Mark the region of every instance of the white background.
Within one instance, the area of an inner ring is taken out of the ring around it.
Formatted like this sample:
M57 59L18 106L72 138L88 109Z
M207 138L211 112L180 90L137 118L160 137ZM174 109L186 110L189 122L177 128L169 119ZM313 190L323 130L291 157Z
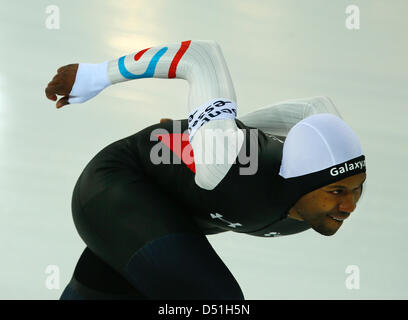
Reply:
M216 40L221 46L233 79L238 99L238 116L281 100L321 95L331 96L346 121L359 136L367 161L367 192L355 211L334 237L325 237L312 230L288 237L266 239L231 233L209 236L210 242L238 280L247 299L408 299L407 218L405 210L408 150L407 107L408 89L407 2L403 0L309 1L180 1L129 1L30 1L15 0L1 3L0 10L0 263L0 299L58 299L71 276L78 258L85 246L76 231L71 216L71 197L75 182L89 160L106 145L134 133L164 117L179 119L187 116L187 83L182 80L144 79L112 86L90 101L56 110L54 102L46 99L44 90L59 66L81 62L95 63L113 59L148 47L190 39ZM360 7L360 31L345 28L346 6L354 3ZM360 270L360 290L350 290L345 287L347 265L357 265ZM60 290L46 289L47 265L58 265L60 272ZM60 29L46 29L46 7L54 4L60 9Z

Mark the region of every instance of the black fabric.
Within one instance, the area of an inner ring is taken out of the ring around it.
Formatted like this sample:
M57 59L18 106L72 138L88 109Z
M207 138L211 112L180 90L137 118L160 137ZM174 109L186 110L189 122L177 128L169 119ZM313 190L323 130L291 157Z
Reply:
M218 256L204 235L184 233L175 233L156 239L139 250L132 256L126 268L130 279L142 293L152 299L172 299L207 300L211 299L234 300L245 300L242 291L234 277L223 262Z
M113 292L108 288L104 290L97 290L94 288L92 288L90 284L83 283L78 281L75 277L72 277L71 280L65 288L63 292L60 297L60 300L146 300L147 298L142 295L134 289L134 291L121 293ZM103 278L101 278L99 282L103 282Z
M154 138L157 130L174 134L187 133L187 120L176 120L161 124L157 124L146 128L135 134L124 139L127 143L132 153L137 157L140 168L146 176L172 198L187 207L194 217L200 229L205 233L209 230L231 231L249 234L261 229L269 228L268 232L281 232L274 228L274 224L287 217L288 211L299 198L288 190L285 189L284 179L279 175L283 146L282 139L267 136L260 130L246 126L236 119L237 126L244 131L244 145L240 152L237 160L219 184L212 190L206 190L199 187L195 182L195 174L181 161L173 161L169 164L156 164L151 162L151 151L161 145L164 153L169 148L163 143ZM248 168L250 165L241 161L251 151L251 146L256 145L256 163L257 169L254 174L244 175L242 169ZM212 218L215 213L222 215L222 219ZM292 233L297 233L299 229L297 222ZM290 234L290 228L285 228L286 234ZM305 223L303 230L309 226ZM264 234L253 234L259 236Z
M132 285L110 266L97 256L88 248L86 248L79 259L74 272L74 276L77 281L89 287L99 291L115 293L138 293Z
M75 187L72 202L72 211L75 224L80 235L88 247L81 256L70 284L66 290L72 295L73 291L86 299L189 299L205 297L243 298L242 292L233 276L212 248L201 229L197 225L193 216L182 203L161 189L136 167L125 166L112 160L117 151L107 148L95 157L86 168L80 177ZM165 273L172 279L176 279L176 271L184 276L183 281L187 284L182 291L180 284L175 283L173 288L164 281L151 287L146 282L142 286L138 279L161 279ZM177 252L185 257L185 261L164 260ZM142 267L152 263L160 268L145 268L142 273L135 265L135 260ZM212 282L201 283L201 289L195 285L201 277L205 279L212 278ZM147 248L155 248L155 254L143 255ZM188 262L194 251L199 258ZM120 148L123 141L111 146ZM207 275L201 269L206 265ZM183 241L170 241L174 238ZM127 264L131 261L132 268Z
M240 168L248 166L238 161L214 190L203 190L195 184L194 173L182 161L166 164L153 164L150 157L151 148L163 143L153 136L154 129L161 129L171 133L181 133L187 131L187 119L151 126L133 135L110 144L98 153L85 167L75 186L72 199L72 214L77 231L87 246L79 261L67 292L76 292L87 299L145 298L150 299L243 299L242 291L231 273L212 248L204 235L232 231L266 237L279 232L285 235L304 231L310 227L295 220L287 218L287 211L297 199L284 196L283 184L278 174L282 152L282 143L275 139L268 137L259 130L250 130L237 120L237 125L245 131L245 147L241 152L250 151L250 142L255 136L258 149L258 171L251 175L240 175Z
M88 300L83 296L79 293L79 292L74 289L72 283L70 282L65 288L59 299L60 300Z

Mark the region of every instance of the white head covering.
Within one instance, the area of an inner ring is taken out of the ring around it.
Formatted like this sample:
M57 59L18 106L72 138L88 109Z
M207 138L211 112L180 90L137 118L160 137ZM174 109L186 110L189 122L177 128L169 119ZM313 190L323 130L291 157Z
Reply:
M285 179L302 176L316 172L335 166L363 155L362 149L358 138L351 128L341 119L333 114L322 113L310 116L302 120L292 127L288 134L284 143L283 150L282 160L279 174Z

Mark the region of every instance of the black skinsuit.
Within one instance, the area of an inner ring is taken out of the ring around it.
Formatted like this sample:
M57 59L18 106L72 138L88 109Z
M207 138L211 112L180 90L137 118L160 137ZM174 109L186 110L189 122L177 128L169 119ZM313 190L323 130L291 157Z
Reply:
M260 130L248 127L236 119L237 126L245 131L244 152L249 152L251 136L258 145L257 172L251 175L240 175L240 169L248 166L237 161L224 178L213 190L205 190L196 185L194 171L183 162L154 164L151 159L151 152L158 148L173 155L172 151L152 133L156 129L163 129L170 134L187 133L187 119L150 126L133 135L111 144L98 153L89 163L80 176L73 192L72 205L73 218L79 234L87 246L78 263L72 279L60 299L243 299L242 291L231 273L212 248L205 235L229 231L264 237L294 234L311 228L308 224L287 217L288 211L297 200L284 186L283 179L279 174L284 137L268 136Z

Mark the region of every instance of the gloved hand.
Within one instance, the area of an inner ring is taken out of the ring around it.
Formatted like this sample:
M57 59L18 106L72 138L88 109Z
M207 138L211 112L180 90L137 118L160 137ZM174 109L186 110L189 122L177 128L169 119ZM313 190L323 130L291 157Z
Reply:
M47 97L53 101L57 101L57 95L64 95L57 103L55 107L60 108L65 105L76 103L82 103L92 98L101 92L105 88L111 84L108 78L107 71L108 61L98 64L89 64L85 63L65 65L57 70L57 74L48 85L45 91Z

